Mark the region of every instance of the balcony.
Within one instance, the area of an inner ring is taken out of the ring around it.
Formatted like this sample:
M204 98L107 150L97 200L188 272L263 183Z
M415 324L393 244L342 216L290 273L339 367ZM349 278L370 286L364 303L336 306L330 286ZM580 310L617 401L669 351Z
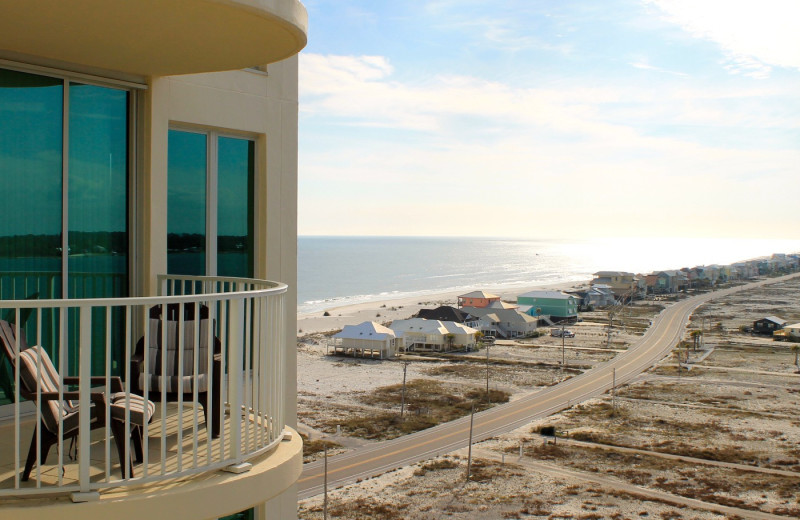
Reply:
M76 64L86 67L147 77L240 69L275 62L295 54L305 46L307 39L307 12L299 0L131 0L124 2L110 2L106 0L41 0L34 2L5 2L0 20L0 49L22 56L31 56L53 60L58 64Z
M154 512L159 510L158 500L189 502L205 517L232 512L224 502L255 487L252 503L267 499L291 485L299 475L301 443L298 435L286 426L284 370L285 342L285 285L261 280L216 277L160 276L160 296L113 299L19 300L0 301L0 316L13 333L12 350L17 358L10 371L8 355L0 354L10 379L3 389L12 402L1 409L8 415L0 420L0 517L35 518L41 507L86 502L92 507L133 507L136 497L146 497ZM38 344L48 353L58 377L49 401L44 357L36 358L34 371L22 361ZM64 418L55 428L46 426L48 415L66 418L76 405L75 436ZM150 421L137 414L137 403L152 401L154 405ZM56 439L45 459L40 439L47 434ZM28 481L22 478L29 454L34 458ZM170 381L171 386L159 394L156 381ZM34 385L26 376L26 368L39 378ZM168 366L176 367L177 376L171 381ZM162 345L176 345L173 352ZM242 510L252 504L240 502Z

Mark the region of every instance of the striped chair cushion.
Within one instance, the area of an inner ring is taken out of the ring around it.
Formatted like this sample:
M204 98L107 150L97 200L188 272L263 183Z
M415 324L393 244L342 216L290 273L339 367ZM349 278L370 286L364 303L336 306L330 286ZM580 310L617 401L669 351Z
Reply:
M22 351L18 356L22 383L30 393L35 394L38 386L44 392L58 392L61 385L61 379L46 351L40 346L33 346ZM65 434L77 427L77 407L70 401L66 400L62 402L60 407L58 400L48 400L42 404L42 418L48 430L54 433L58 433L58 423L63 421Z
M166 363L161 349L163 338L162 321L158 319L149 319L149 343L146 354L148 358L148 374L143 373L139 374L139 386L153 391L174 393L179 391L179 386L183 393L192 393L196 384L198 392L207 392L209 387L208 348L208 328L209 320L201 318L199 326L199 345L195 340L195 320L183 322L183 350L179 352L180 337L177 333L178 325L176 321L167 321L166 345ZM197 376L194 371L195 356L197 356Z
M112 393L109 398L110 406L110 414L113 419L123 422L125 421L126 397L129 396L130 420L131 424L141 426L150 421L155 411L155 404L151 401L145 401L143 397L135 394L127 394L124 392Z

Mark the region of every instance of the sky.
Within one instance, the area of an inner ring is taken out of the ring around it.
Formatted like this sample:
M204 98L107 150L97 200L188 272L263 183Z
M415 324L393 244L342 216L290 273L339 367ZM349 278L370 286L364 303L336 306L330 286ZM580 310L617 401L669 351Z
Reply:
M800 2L793 0L562 0L420 0L393 2L378 0L303 0L309 14L309 43L300 56L299 176L299 235L497 236L535 238L658 237L800 239L800 31L796 31Z

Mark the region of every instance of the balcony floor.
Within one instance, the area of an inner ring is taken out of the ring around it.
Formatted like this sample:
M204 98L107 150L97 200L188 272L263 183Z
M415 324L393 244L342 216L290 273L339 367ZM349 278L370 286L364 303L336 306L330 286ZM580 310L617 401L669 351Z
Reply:
M162 421L161 404L157 403L154 418L148 426L146 448L146 464L133 464L134 477L150 477L178 472L179 463L183 471L199 466L205 466L227 458L229 454L220 455L221 442L227 445L225 449L230 449L231 428L234 421L226 414L222 423L222 431L219 438L211 440L211 451L209 460L208 439L202 409L198 407L197 435L195 437L191 404L184 404L180 418L178 403L166 403L166 421ZM0 490L14 488L14 431L13 420L0 423L0 480ZM90 477L92 482L102 482L106 480L106 454L105 429L99 428L92 431ZM261 443L261 431L264 436L263 444L269 443L268 432L255 423L252 414L249 422L243 418L241 424L242 454L255 449L257 439ZM45 488L58 486L58 446L52 446L46 462L40 469L40 487ZM34 431L34 418L22 421L20 429L20 473L24 466L31 438ZM62 485L67 486L78 483L78 463L68 458L69 440L64 445L63 467L64 473ZM108 451L110 455L110 478L112 482L123 477L114 439L110 436L108 440ZM37 469L35 465L28 482L20 482L20 489L37 488ZM166 455L162 463L162 435ZM179 433L179 426L182 422L184 428ZM196 438L196 450L194 444Z

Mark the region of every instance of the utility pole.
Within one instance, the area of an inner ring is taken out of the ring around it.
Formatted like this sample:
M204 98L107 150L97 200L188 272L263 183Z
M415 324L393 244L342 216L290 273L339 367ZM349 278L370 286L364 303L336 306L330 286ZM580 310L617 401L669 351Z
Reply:
M491 403L489 391L489 344L486 344L486 391L487 403Z
M323 485L324 489L323 516L324 520L327 520L328 516L327 514L328 496L328 487L327 485L328 467L327 442L324 442L323 446L324 454L324 480Z
M562 323L562 335L561 333L562 341L562 361L561 365L562 371L565 367L565 336L564 334L565 330L565 326L563 322Z
M407 367L409 363L408 361L403 361L403 383L402 387L401 408L401 421L403 418L405 405L406 383L406 375Z
M471 461L472 443L473 435L474 413L475 406L473 402L471 410L470 429L469 433L468 454L468 461L466 479L467 483L469 481L471 474Z
M612 368L612 411L616 411L616 368Z
M610 348L610 340L612 332L613 320L613 315L610 311L609 314L609 322L607 330L607 335L606 348Z
M705 322L706 318L704 317L702 318L701 337L701 344L703 350L705 347Z

